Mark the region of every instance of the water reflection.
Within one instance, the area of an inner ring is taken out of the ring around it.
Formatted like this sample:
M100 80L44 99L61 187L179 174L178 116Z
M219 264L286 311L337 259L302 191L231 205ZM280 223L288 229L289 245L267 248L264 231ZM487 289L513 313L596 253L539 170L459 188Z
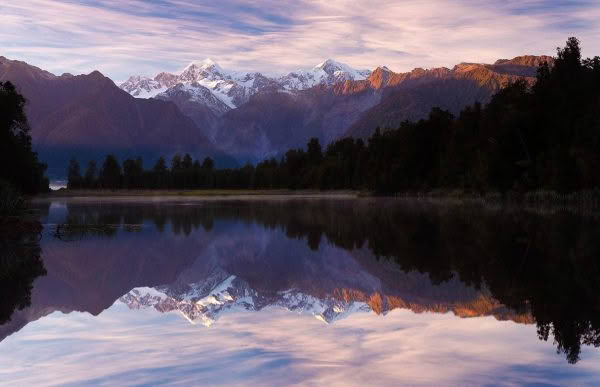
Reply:
M2 232L0 235L0 293L2 296L0 303L0 325L10 322L13 314L17 310L22 310L31 305L31 294L34 280L38 277L46 274L45 268L40 256L39 235L34 232L10 233Z
M552 341L571 364L579 360L583 345L599 347L600 305L596 290L600 280L599 248L600 222L596 216L583 216L568 212L541 213L467 206L444 206L387 199L362 199L358 200L184 201L107 201L99 203L74 200L53 204L44 219L46 230L42 240L43 260L49 274L36 280L30 307L14 313L11 320L0 326L0 340L54 311L99 314L117 302L129 310L175 312L193 323L213 326L228 313L264 310L273 307L281 307L331 323L369 311L385 315L398 308L417 312L452 313L460 317L492 316L495 320L507 320L522 324L536 324L539 339ZM29 248L24 280L2 282L12 290L44 273L37 250ZM19 301L2 300L2 310L22 308L30 301L13 290Z

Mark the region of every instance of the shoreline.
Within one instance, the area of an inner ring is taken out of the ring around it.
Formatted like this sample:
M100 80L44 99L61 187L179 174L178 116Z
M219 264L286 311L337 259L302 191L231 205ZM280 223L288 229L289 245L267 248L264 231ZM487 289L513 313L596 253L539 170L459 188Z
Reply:
M600 190L581 191L568 194L561 194L551 191L540 190L519 193L515 192L478 194L459 190L437 190L426 192L416 192L381 195L369 191L347 190L331 190L327 191L313 190L269 189L214 189L192 190L131 190L121 189L119 190L61 190L29 197L27 201L31 203L41 203L62 200L85 202L116 200L129 202L144 200L157 202L185 200L196 201L237 201L294 200L349 200L356 199L387 200L392 199L431 205L472 206L482 206L489 209L518 209L540 213L554 213L564 211L590 215L600 215Z
M34 198L49 197L95 197L110 196L114 197L119 196L271 196L276 195L280 196L285 195L289 196L310 195L326 195L330 196L343 195L358 195L360 191L346 190L333 190L329 191L313 190L270 189L194 189L190 190L148 189L135 189L129 190L125 189L109 190L68 190L64 189L34 196Z
M347 199L364 196L361 192L348 190L329 191L309 190L281 190L277 189L269 190L233 190L216 189L212 190L70 190L62 190L34 196L29 198L29 202L41 202L49 200L60 199L95 200L112 199L132 200L145 198L157 200L162 199L187 199L210 200L234 200L238 199L251 200L269 199L324 198Z

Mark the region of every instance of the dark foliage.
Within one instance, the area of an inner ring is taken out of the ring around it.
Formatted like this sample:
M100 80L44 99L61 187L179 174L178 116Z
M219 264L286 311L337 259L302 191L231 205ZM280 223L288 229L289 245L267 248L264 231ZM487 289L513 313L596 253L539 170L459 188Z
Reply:
M8 182L25 194L34 194L49 191L48 179L44 176L46 165L39 162L37 153L32 150L31 138L29 134L30 129L24 110L26 99L17 92L13 84L9 82L0 82L0 178Z

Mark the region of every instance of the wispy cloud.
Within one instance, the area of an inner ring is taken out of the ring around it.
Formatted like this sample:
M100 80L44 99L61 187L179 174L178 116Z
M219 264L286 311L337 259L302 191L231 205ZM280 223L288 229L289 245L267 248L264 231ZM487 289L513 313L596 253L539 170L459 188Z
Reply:
M489 62L501 57L511 57L522 54L549 54L569 36L576 35L582 40L586 55L600 53L600 8L596 1L514 0L501 2L486 0L431 0L394 1L380 0L360 1L338 0L258 1L224 0L220 1L162 0L152 1L126 0L26 0L0 4L0 55L27 61L54 72L88 72L97 69L118 80L134 73L152 74L164 70L174 71L193 60L211 57L227 68L282 72L315 64L330 56L360 68L372 68L383 63L400 72L415 67L451 66L461 61Z
M189 324L177 313L161 314L151 309L131 310L119 302L97 317L76 312L66 315L56 312L29 325L0 343L0 379L15 385L146 385L170 384L189 385L273 385L292 384L315 385L460 385L552 385L556 384L591 385L599 379L598 351L585 347L581 362L570 366L561 355L557 355L551 342L539 342L534 326L497 321L493 317L461 319L451 314L417 314L397 309L382 317L371 313L359 313L327 326L313 317L270 307L259 312L234 312L225 315L210 328Z

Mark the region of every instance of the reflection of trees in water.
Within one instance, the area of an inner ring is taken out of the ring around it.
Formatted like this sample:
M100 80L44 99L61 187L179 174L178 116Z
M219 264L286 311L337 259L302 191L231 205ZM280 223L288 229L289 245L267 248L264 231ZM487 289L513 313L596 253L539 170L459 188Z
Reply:
M541 214L455 206L436 206L383 199L329 201L212 202L189 206L176 205L114 204L71 206L66 227L72 222L74 231L83 224L100 225L104 224L131 225L153 222L161 232L168 228L175 234L189 235L195 229L212 230L216 221L233 221L259 224L270 229L280 229L290 238L305 239L311 249L318 249L325 239L336 246L349 250L367 246L375 256L391 259L404 271L416 270L428 274L434 283L442 283L456 275L468 285L488 288L497 300L518 312L530 311L537 321L539 339L553 338L558 349L572 364L578 360L582 344L600 346L600 300L596 291L600 281L600 221L594 216L579 216L571 213ZM116 235L118 229L112 229L104 235ZM137 228L122 227L130 231Z
M47 273L40 255L39 235L35 234L33 235L24 235L16 240L12 238L6 241L0 234L0 294L2 295L0 301L0 325L9 322L14 311L23 309L31 305L31 294L34 280L38 277Z

